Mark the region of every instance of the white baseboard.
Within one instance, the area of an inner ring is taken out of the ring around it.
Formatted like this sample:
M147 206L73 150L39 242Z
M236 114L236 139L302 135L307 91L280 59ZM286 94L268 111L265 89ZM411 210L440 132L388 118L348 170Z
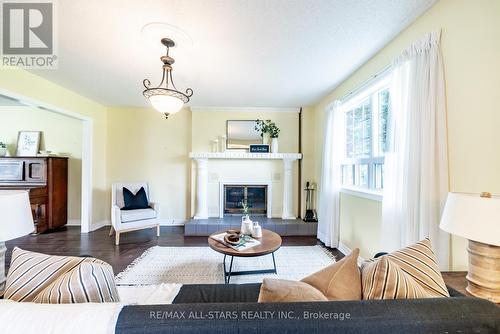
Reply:
M81 226L81 219L69 219L68 218L66 226L67 225L68 226Z
M345 256L349 255L352 251L348 246L341 242L339 242L338 250L344 254ZM360 256L358 256L358 260L357 261L358 265L360 265L366 260Z
M110 226L111 224L112 223L108 220L104 220L92 224L90 228L90 232L94 231L101 228L105 226Z
M338 250L342 252L345 256L349 255L352 251L348 246L341 242L339 242Z

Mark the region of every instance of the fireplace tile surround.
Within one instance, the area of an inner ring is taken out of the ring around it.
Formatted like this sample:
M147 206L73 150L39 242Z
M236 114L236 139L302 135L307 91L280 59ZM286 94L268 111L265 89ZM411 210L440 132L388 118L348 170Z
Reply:
M317 236L317 223L304 223L301 219L285 220L277 218L268 218L261 216L250 217L251 219L258 222L264 229L268 229L277 233L282 236ZM241 225L241 216L228 216L223 218L211 218L198 220L192 219L186 222L184 231L185 236L208 236L216 232L231 229L239 229Z

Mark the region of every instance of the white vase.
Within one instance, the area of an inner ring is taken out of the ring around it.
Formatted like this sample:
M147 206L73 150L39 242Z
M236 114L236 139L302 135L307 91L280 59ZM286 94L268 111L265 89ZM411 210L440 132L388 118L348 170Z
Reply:
M271 153L278 153L278 138L272 138L271 141Z
M262 137L263 139L262 143L265 144L269 145L270 143L270 138L269 134L266 133L262 135L264 136Z
M249 217L248 215L244 215L243 217L242 215L242 221L241 226L240 233L246 235L251 235L253 231L253 223Z
M262 229L258 222L254 222L253 225L252 237L257 238L261 238L262 236Z
M7 150L6 148L0 147L0 157L2 157L6 156Z

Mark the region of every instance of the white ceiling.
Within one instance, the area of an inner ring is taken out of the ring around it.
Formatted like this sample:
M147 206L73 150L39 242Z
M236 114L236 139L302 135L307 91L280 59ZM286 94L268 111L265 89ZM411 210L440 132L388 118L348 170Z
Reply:
M66 1L58 1L58 45L59 68L55 70L36 70L35 73L108 106L148 106L142 95L142 79L149 78L154 85L159 83L161 71L159 57L164 51L160 44L156 47L147 44L141 36L141 28L149 22L164 22L183 29L193 40L192 46L184 45L171 50L171 54L176 60L174 67L174 79L178 89L193 88L194 92L190 106L293 107L313 104L330 91L432 5L437 0L187 0L104 0Z

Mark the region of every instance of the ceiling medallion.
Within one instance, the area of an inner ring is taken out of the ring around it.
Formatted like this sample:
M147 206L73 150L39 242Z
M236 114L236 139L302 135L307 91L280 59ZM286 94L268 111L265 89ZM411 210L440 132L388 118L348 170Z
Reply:
M184 104L189 102L190 98L193 94L193 90L189 88L184 92L177 90L172 77L172 66L175 61L172 57L169 56L169 49L175 45L174 41L168 38L162 38L161 43L166 46L167 50L166 55L159 57L163 64L162 69L162 78L160 84L156 87L151 87L151 82L147 79L143 79L143 84L146 89L143 92L144 97L146 97L157 111L164 113L167 119L171 115L180 111L184 105Z

